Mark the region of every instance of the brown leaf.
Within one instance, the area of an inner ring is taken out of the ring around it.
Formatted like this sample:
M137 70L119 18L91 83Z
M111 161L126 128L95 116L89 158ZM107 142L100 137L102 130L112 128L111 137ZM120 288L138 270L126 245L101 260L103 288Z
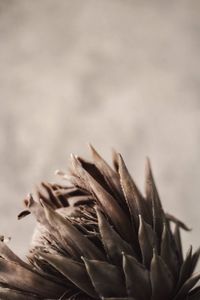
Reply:
M54 255L50 254L40 253L40 256L44 259L51 265L54 267L69 280L72 282L83 291L87 294L91 296L96 298L96 294L90 280L85 268L84 264L74 261L72 259L59 255Z
M155 234L150 225L146 223L143 219L141 215L139 215L139 222L140 220L138 236L140 247L142 254L143 264L147 267L149 267L152 259L153 253L153 248L157 247L156 246L156 238Z
M95 289L100 297L122 297L126 295L126 293L122 275L116 266L113 265L106 262L94 260L89 260L85 258L83 258L87 271L91 279L92 283L95 288Z
M121 265L122 261L122 254L120 253L124 252L133 256L135 256L135 254L131 246L119 236L119 235L110 225L107 221L98 207L96 207L99 228L103 244L108 256L111 260L111 261L117 265Z
M133 297L136 299L144 300L152 298L151 297L151 284L150 280L149 271L133 257L129 255L123 254L123 267L126 280L126 286L128 294L129 297Z
M165 263L161 257L157 255L155 251L152 259L150 273L152 289L152 296L151 300L169 300L173 289L173 277L170 271Z

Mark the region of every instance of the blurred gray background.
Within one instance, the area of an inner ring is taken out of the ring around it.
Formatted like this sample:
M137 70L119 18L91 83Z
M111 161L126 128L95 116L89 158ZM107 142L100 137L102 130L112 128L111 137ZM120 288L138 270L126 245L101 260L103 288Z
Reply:
M17 214L21 211L23 198L29 192L42 180L56 181L54 169L67 169L68 159L71 152L88 156L87 142L91 142L109 162L111 146L115 148L123 154L131 172L139 186L143 188L144 161L146 156L150 156L165 210L175 214L193 228L192 234L183 233L184 244L186 248L192 243L196 248L200 243L200 70L200 1L182 1L86 0L61 1L43 0L39 1L19 0L0 0L0 7L0 175L0 233L13 237L10 246L20 255L25 256L35 222L31 216L17 222Z

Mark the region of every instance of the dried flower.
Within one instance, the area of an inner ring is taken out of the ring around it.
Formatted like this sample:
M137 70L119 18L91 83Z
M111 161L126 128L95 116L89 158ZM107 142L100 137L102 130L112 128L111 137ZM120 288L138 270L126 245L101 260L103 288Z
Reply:
M193 273L200 254L200 250L193 252L191 247L185 258L183 256L180 229L188 230L187 226L163 210L153 177L149 161L148 159L146 165L145 197L141 194L129 173L121 155L114 153L113 158L114 169L110 167L95 150L91 147L93 162L89 162L79 157L72 156L69 174L58 172L62 177L67 180L65 185L42 183L36 201L30 194L24 201L26 208L19 216L20 219L30 213L36 218L37 223L28 257L29 263L24 262L13 253L4 242L0 240L0 299L16 300L57 299L71 299L150 300L200 300L200 287L194 288L200 277Z

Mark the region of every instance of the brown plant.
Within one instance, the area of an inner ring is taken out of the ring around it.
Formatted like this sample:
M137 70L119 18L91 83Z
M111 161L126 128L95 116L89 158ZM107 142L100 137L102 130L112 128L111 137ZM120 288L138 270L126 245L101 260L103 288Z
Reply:
M198 261L200 250L193 252L191 247L184 258L179 229L189 230L183 223L174 217L164 212L156 187L148 158L146 163L145 186L145 197L141 194L129 173L125 164L120 154L113 153L113 169L107 164L91 145L93 162L89 162L81 158L71 155L71 167L68 173L58 172L63 178L67 180L65 185L42 183L37 192L38 196L36 200L30 194L24 201L26 209L19 215L19 219L31 213L36 218L37 223L28 257L28 263L23 261L10 250L4 241L0 241L0 299L16 300L57 299L106 299L115 300L200 300L200 287L195 287L200 278L200 274L193 274Z

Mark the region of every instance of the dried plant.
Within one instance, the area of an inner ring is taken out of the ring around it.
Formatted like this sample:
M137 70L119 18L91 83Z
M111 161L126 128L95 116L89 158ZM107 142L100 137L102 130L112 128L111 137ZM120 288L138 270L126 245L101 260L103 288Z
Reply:
M36 218L37 223L28 257L28 263L23 261L12 252L3 240L0 243L0 299L16 300L57 299L69 299L152 300L200 300L200 287L195 287L200 277L194 271L200 254L199 250L193 253L192 248L183 257L180 229L189 230L183 223L163 210L153 177L149 161L146 163L145 186L145 197L141 194L129 173L125 164L120 154L113 152L113 169L106 163L93 147L91 147L93 162L89 162L81 158L72 155L69 173L58 172L66 181L65 185L42 183L37 193L37 200L30 195L24 201L26 208L19 216L19 219L31 213Z

